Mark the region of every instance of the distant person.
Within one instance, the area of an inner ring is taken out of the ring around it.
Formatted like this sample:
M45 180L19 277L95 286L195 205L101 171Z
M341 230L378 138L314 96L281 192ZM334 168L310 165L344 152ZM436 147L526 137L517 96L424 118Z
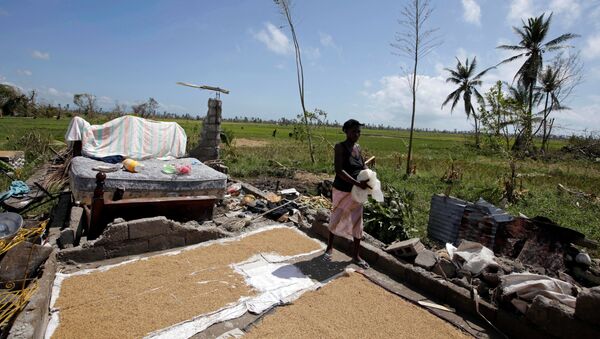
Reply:
M272 137L276 137L277 131L277 129L274 129L272 133Z
M332 187L332 210L329 226L329 235L328 244L324 256L325 260L329 260L331 256L334 238L336 235L348 238L352 238L354 243L352 255L353 262L360 267L365 269L369 268L368 263L361 258L359 254L360 244L363 234L363 205L355 201L351 195L352 186L357 186L362 189L371 188L367 185L368 180L362 181L357 181L357 177L360 171L367 168L362 157L360 148L357 142L361 133L360 127L363 125L356 120L350 119L344 123L342 129L346 136L346 140L335 145L335 155L334 162L336 175Z

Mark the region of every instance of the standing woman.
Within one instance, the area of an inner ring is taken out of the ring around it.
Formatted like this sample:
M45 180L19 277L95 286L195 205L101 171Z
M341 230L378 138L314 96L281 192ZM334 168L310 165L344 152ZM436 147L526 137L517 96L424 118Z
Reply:
M346 140L335 145L335 158L334 162L336 175L333 183L332 198L333 202L330 220L330 230L327 248L325 252L325 258L329 259L331 255L333 243L335 235L353 239L354 243L352 256L353 262L362 268L369 269L369 264L359 256L360 243L363 233L363 205L355 201L351 195L352 186L357 186L363 189L370 188L367 184L368 180L360 182L356 179L360 171L367 168L361 154L360 148L357 142L361 134L360 126L363 126L357 120L351 119L344 123L342 129L346 135Z

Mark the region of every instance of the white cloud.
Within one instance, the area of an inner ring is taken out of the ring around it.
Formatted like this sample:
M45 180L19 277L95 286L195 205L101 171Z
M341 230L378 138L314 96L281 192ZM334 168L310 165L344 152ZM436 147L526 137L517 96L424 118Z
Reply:
M533 0L512 0L510 6L509 12L507 18L508 22L513 25L517 25L521 23L521 20L527 18L535 16L535 9L534 5Z
M552 0L549 7L549 11L553 13L563 21L566 26L571 26L581 15L581 7L580 3L576 0Z
M366 80L363 82L363 86L367 88L373 87L372 86L372 82L370 80Z
M254 38L263 43L270 50L278 54L282 55L286 55L290 54L293 50L292 44L286 35L278 28L274 25L269 22L265 24L265 29L261 29L259 32L254 34Z
M439 75L434 77L422 75L418 77L419 88L417 94L415 125L420 128L471 130L471 127L464 114L461 106L457 106L451 115L448 105L442 110L441 105L446 96L453 91L452 85L445 82L445 76ZM363 113L368 121L392 126L409 127L411 118L412 100L409 83L405 77L395 75L383 77L380 81L380 89L365 94L370 104Z
M594 59L598 57L600 57L600 33L591 36L586 40L586 44L583 49L582 53L585 58L590 59Z
M319 31L320 41L321 45L322 45L325 47L336 47L336 45L334 41L332 36L326 33L320 32Z
M36 50L34 50L32 54L32 57L36 59L47 60L51 57L50 56L48 52L43 52Z
M319 48L307 47L303 49L302 50L303 54L306 55L307 58L310 59L314 60L319 58L321 55Z
M33 73L29 70L24 69L24 70L19 69L18 71L17 69L17 73L20 75L22 75L31 76L32 74Z
M50 87L44 92L48 95L52 97L66 99L72 99L74 95L73 93L68 92L64 92L52 87Z
M480 7L476 1L474 0L462 0L463 10L464 8L463 17L466 22L472 23L480 26L481 11Z

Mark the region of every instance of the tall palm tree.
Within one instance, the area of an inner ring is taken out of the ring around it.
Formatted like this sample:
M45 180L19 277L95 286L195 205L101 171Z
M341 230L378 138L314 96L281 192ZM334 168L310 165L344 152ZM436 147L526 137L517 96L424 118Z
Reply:
M464 64L457 58L457 62L456 69L444 68L451 74L445 81L459 85L457 89L448 95L444 102L442 104L443 107L452 100L451 112L454 110L462 94L464 104L464 108L467 118L473 117L475 124L476 146L480 147L479 134L479 130L478 126L479 118L476 113L471 101L472 96L475 95L478 101L482 102L485 100L476 88L482 84L481 77L487 73L492 67L486 69L474 76L477 65L476 57L474 57L472 63L469 63L469 59L467 57Z
M512 117L512 122L515 127L515 142L513 145L513 150L524 150L529 145L526 137L528 123L531 123L532 118L528 113L529 102L531 102L537 106L541 100L541 93L537 91L533 93L533 97L531 99L529 93L529 88L525 86L522 82L518 82L515 87L508 84L506 84L508 88L508 101Z
M529 18L527 22L522 21L523 25L522 28L513 27L514 32L518 35L521 40L517 45L501 45L496 48L517 51L520 53L501 62L506 63L522 58L526 58L524 63L517 72L515 76L529 91L528 115L526 120L525 131L526 142L531 144L532 139L532 112L534 95L533 92L539 74L543 67L543 53L569 47L562 44L573 38L578 37L578 35L570 33L563 34L547 42L545 42L551 24L552 14L549 15L547 19L544 18L545 14L543 14L535 18Z

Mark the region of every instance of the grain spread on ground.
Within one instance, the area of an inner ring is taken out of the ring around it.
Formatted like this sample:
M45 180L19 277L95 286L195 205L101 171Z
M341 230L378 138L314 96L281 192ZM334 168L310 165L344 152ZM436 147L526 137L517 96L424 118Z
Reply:
M232 269L230 265L242 262L259 253L275 253L281 256L290 256L310 252L320 248L319 244L305 235L288 228L276 228L244 237L239 240L213 244L181 252L175 255L160 255L118 266L106 271L98 271L88 274L71 276L63 281L59 297L55 305L60 311L59 316L60 322L52 338L139 338L149 333L187 320L199 315L215 311L246 296L257 295L244 281L243 277Z
M251 329L244 339L259 338L446 338L469 338L466 334L426 311L385 290L357 273L352 273L348 276L338 278L317 291L306 293L291 305L278 308L273 314L267 316L256 326Z

